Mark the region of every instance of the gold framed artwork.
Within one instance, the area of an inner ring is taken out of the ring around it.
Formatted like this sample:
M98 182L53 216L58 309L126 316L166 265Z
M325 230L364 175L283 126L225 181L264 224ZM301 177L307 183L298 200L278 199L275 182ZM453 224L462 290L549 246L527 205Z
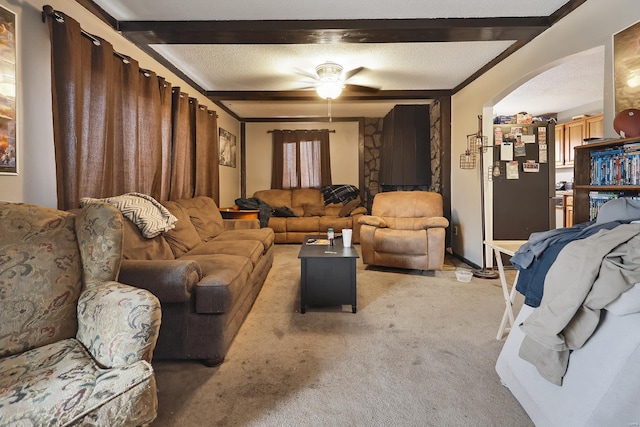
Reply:
M0 5L0 174L17 174L16 106L16 15Z
M236 168L236 157L237 147L236 136L232 134L228 131L222 128L219 128L219 164L225 166Z
M623 110L633 108L640 108L640 21L633 25L613 35L614 45L614 71L615 93L615 111L616 115Z

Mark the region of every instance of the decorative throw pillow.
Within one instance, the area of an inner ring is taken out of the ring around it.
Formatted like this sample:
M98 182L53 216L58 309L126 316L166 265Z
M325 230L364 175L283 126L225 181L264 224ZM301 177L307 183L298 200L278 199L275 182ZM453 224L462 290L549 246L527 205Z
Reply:
M338 216L342 217L346 217L355 209L360 205L360 201L356 199L357 200L352 200L347 203L343 206L339 212Z
M187 211L175 201L165 201L161 203L178 219L174 229L164 232L163 235L170 247L175 257L178 258L186 253L202 242L201 238L193 224Z
M272 214L275 217L296 217L296 215L290 208L286 206L284 206L277 208L273 209Z
M304 215L305 217L316 216L324 216L325 214L325 209L324 205L320 204L321 205L311 204L305 204L304 206L303 204L304 211Z

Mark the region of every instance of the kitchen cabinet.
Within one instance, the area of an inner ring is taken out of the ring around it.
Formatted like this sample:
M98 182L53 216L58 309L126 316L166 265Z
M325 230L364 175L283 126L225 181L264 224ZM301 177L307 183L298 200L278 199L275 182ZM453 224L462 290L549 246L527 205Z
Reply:
M571 227L574 225L573 202L573 195L564 195L563 198L564 198L563 202L564 210L564 227Z
M556 124L555 129L555 158L556 166L564 166L564 124Z
M560 124L556 124L556 141L563 141L560 143L556 142L556 167L562 167L573 166L574 160L575 147L583 145L585 139L594 138L603 138L603 114L597 115L584 117ZM557 131L559 127L563 127L561 131ZM562 133L560 140L558 132Z
M578 120L574 120L565 124L564 153L565 166L571 166L574 162L574 151L575 147L582 145L585 138L585 122L582 118Z
M586 134L585 138L603 138L604 134L603 116L604 115L600 114L598 115L585 118L585 130Z
M622 138L586 144L575 147L573 202L573 220L574 224L585 222L595 218L598 208L602 203L611 198L628 197L636 198L640 196L640 171L631 167L623 168L621 172L617 172L616 165L627 163L632 165L640 159L640 138ZM596 172L600 170L610 170L609 174L605 176ZM613 163L599 167L609 159L613 159ZM595 172L592 169L592 164L596 164ZM592 154L595 160L592 162Z

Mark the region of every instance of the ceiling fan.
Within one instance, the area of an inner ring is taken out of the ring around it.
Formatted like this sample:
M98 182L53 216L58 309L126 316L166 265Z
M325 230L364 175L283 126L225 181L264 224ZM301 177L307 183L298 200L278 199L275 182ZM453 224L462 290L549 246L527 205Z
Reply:
M344 83L349 79L365 69L364 67L358 67L343 73L343 67L339 64L327 61L315 67L316 75L302 71L305 76L309 77L315 81L313 86L302 88L301 89L315 88L318 95L323 99L328 100L328 109L329 121L331 121L331 101L339 97L343 89L347 89L351 91L360 91L375 92L380 89L374 87L350 84Z

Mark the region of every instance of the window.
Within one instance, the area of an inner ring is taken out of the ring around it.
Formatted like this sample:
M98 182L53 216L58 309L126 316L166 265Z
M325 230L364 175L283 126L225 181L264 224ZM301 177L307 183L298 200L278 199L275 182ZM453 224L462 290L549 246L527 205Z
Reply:
M311 131L301 130L292 131L275 130L273 134L273 155L272 188L288 189L293 188L318 188L322 186L331 184L328 130L315 130Z

